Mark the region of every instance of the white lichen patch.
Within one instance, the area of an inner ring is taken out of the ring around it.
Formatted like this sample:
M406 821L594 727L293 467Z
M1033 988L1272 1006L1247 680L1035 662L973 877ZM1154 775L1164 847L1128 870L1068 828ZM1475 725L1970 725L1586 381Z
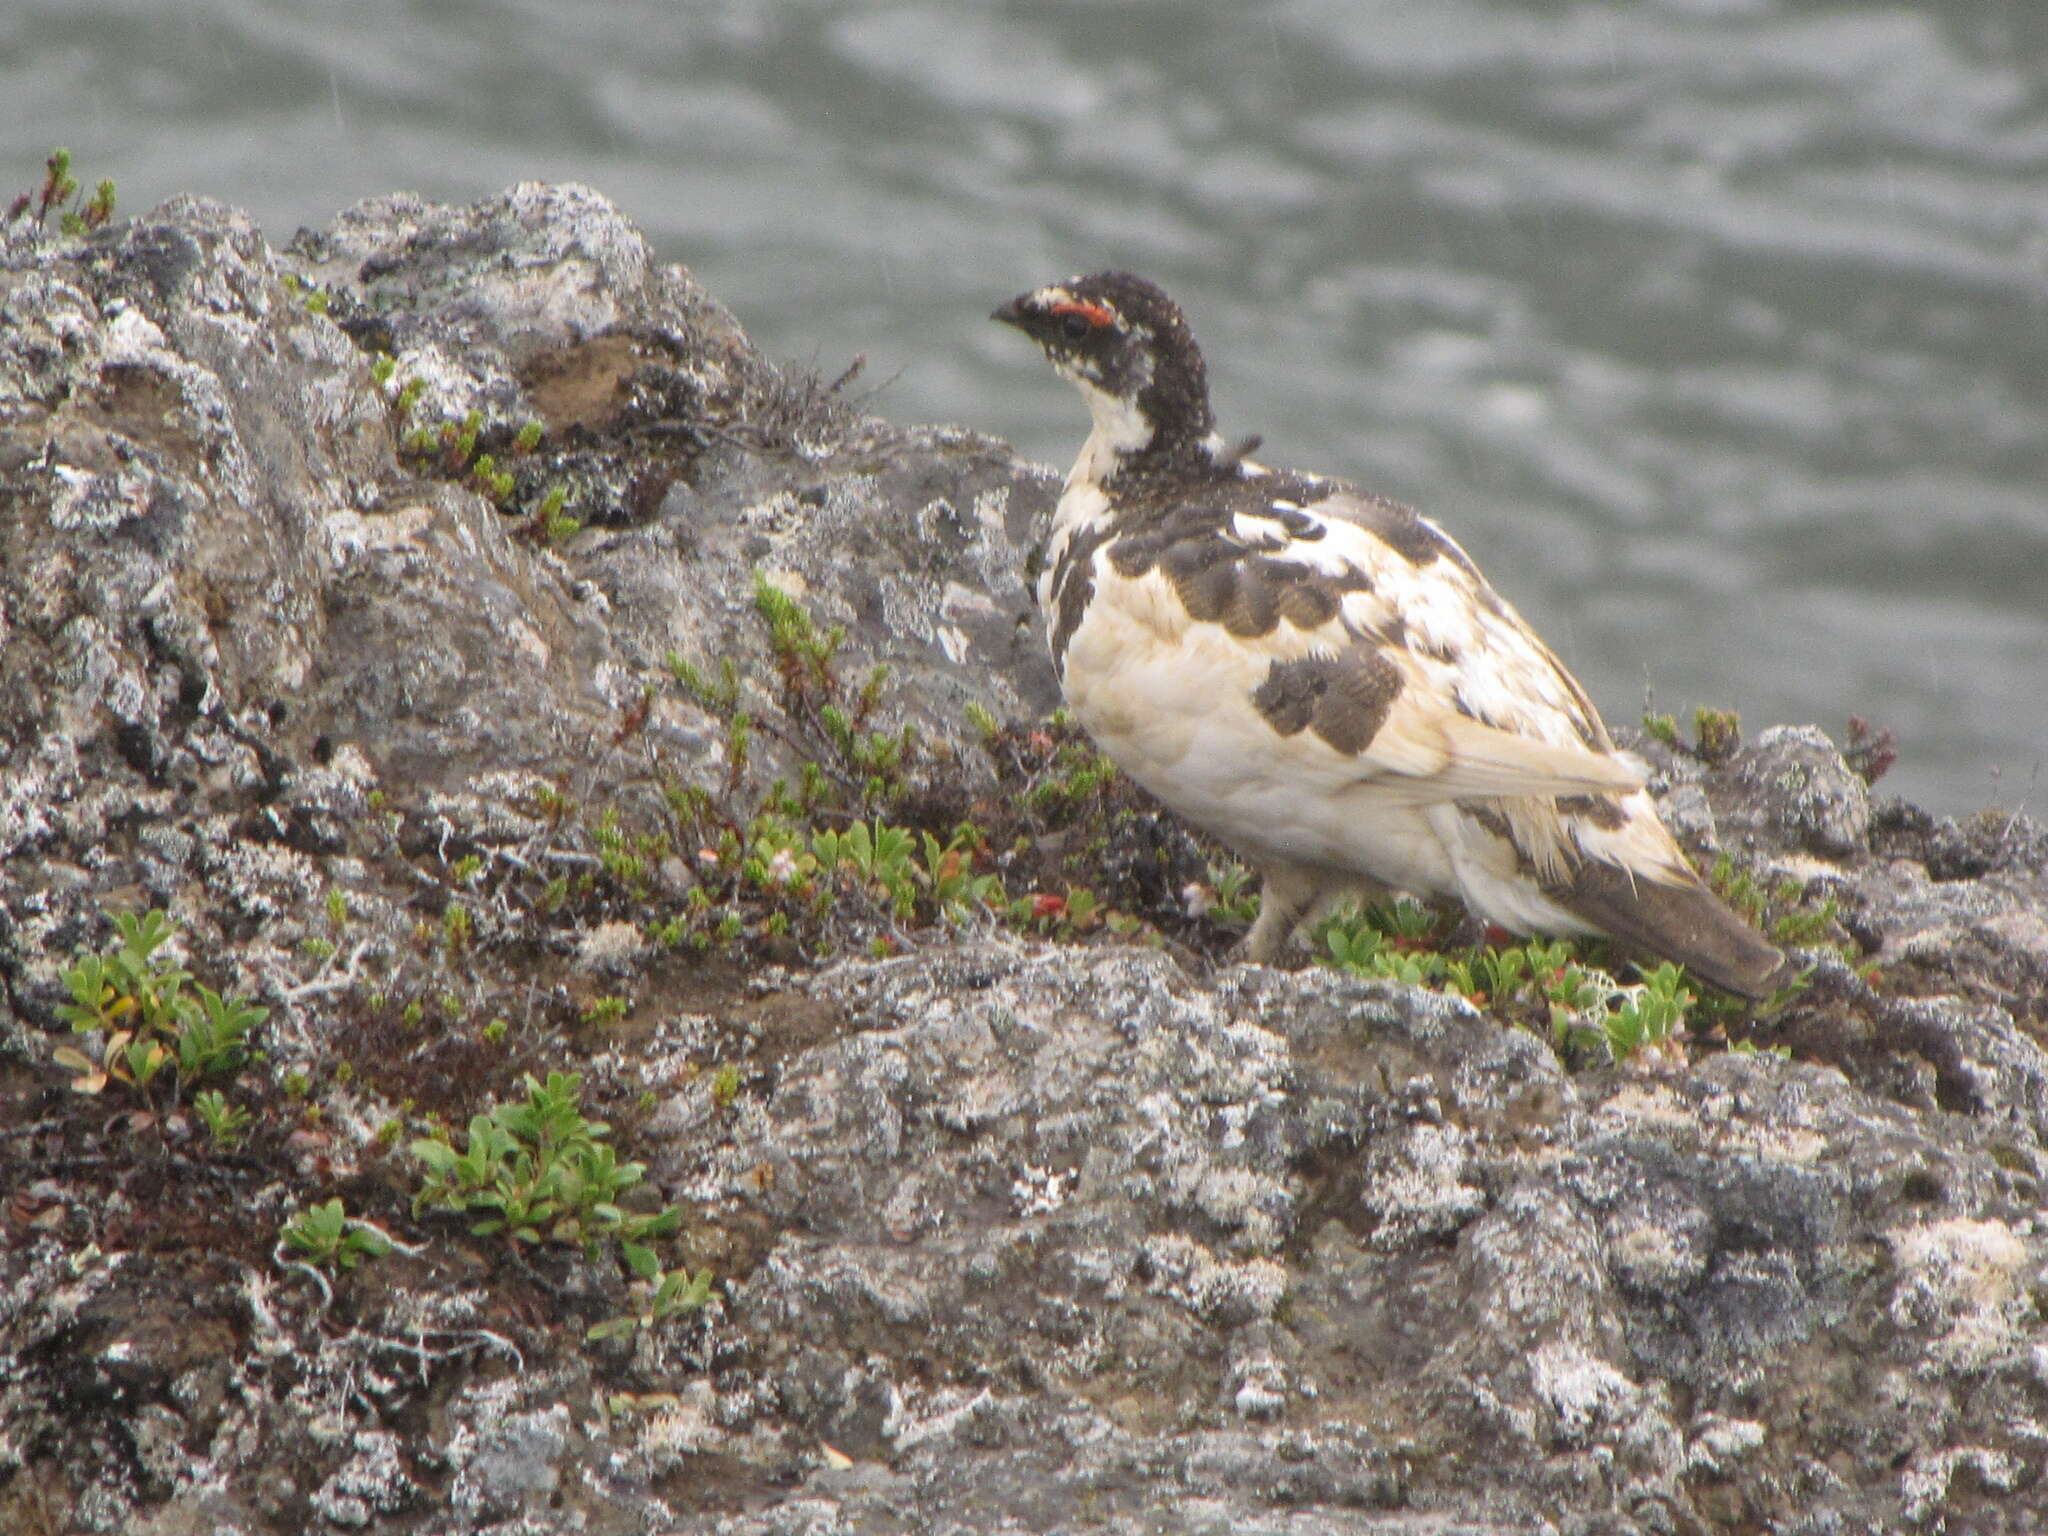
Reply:
M99 308L85 291L52 272L36 272L32 267L0 293L0 317L10 344L0 350L0 406L57 399L84 386L98 370L103 322Z
M1667 1220L1646 1212L1616 1223L1607 1240L1607 1261L1616 1278L1634 1289L1653 1294L1673 1294L1705 1274L1709 1258L1705 1217L1695 1209L1667 1214Z
M711 1450L728 1437L714 1418L718 1395L708 1381L687 1382L665 1405L649 1415L638 1436L638 1448L652 1470L658 1473L673 1470L684 1462L684 1458Z
M942 1225L944 1211L943 1202L921 1174L911 1171L903 1176L881 1206L879 1214L883 1229L896 1242L911 1242Z
M1643 1407L1643 1391L1618 1369L1573 1342L1554 1341L1539 1348L1529 1360L1530 1381L1536 1396L1554 1412L1559 1435L1569 1443L1583 1444L1599 1430L1631 1421Z
M785 535L800 527L812 511L794 491L784 489L761 501L749 505L740 511L739 520L742 526L772 535ZM804 594L805 584L793 572L762 573L777 588L800 600Z
M1202 1168L1191 1189L1175 1191L1205 1217L1233 1233L1233 1249L1252 1253L1269 1251L1284 1239L1293 1219L1293 1199L1282 1181L1275 1176L1242 1166L1215 1164Z
M1288 1372L1269 1348L1255 1347L1234 1360L1225 1384L1225 1394L1233 1409L1239 1416L1251 1419L1268 1419L1276 1416L1285 1408L1288 1396Z
M1976 933L2003 948L2023 954L2037 964L2048 965L2048 919L2033 911L2006 912L1976 924Z
M1708 1414L1696 1421L1686 1445L1685 1453L1687 1469L1718 1476L1731 1476L1736 1468L1764 1445L1766 1438L1765 1426L1758 1421Z
M1980 1446L1964 1446L1947 1449L1916 1462L1901 1473L1899 1485L1902 1505L1907 1517L1917 1523L1935 1521L1949 1505L1955 1481L1960 1474L1970 1474L1979 1489L1989 1493L2007 1493L2016 1488L2025 1470L2024 1463L2007 1452Z
M1689 1132L1698 1126L1699 1112L1669 1087L1659 1082L1638 1080L1625 1083L1595 1109L1598 1118L1625 1121L1641 1126Z
M864 1263L852 1258L831 1259L819 1264L814 1256L784 1244L771 1255L761 1274L777 1290L793 1286L811 1290L819 1297L856 1312L870 1312L892 1325L929 1327L934 1313L930 1283L907 1262L894 1262L895 1255L882 1262Z
M942 588L937 610L939 616L954 626L965 620L1000 621L1006 618L999 606L985 590L956 581L947 581Z
M242 911L258 917L271 918L313 907L324 895L325 883L318 865L310 856L288 847L236 839L231 819L221 817L207 824L208 837L201 842L200 859L211 881Z
M416 1500L420 1488L406 1473L400 1457L400 1437L387 1431L363 1430L354 1433L352 1455L313 1493L310 1502L316 1513L335 1525L355 1530L368 1526L375 1516L397 1512Z
M972 504L973 517L982 525L989 539L1007 540L1006 527L1011 488L1005 485L982 490L976 495Z
M1764 1162L1816 1167L1829 1152L1829 1140L1818 1132L1791 1124L1740 1124L1715 1137L1712 1144L1713 1153L1722 1158L1746 1155Z
M455 795L431 795L426 802L430 813L448 817L465 836L484 843L521 844L541 837L548 827L543 813L557 794L556 787L542 776L524 770L493 770L480 773L469 779L466 792Z
M1901 1273L1888 1309L1892 1321L1901 1328L1937 1334L1928 1346L1932 1360L1953 1367L1982 1370L2023 1348L2036 1310L2020 1279L2028 1264L2028 1251L2022 1239L2003 1223L1958 1218L1887 1233Z
M320 520L319 527L328 560L338 573L361 561L385 556L398 562L393 572L402 573L406 561L424 562L430 558L428 535L439 514L431 505L413 504L369 514L346 508L336 508Z
M1220 1261L1207 1247L1181 1233L1158 1235L1145 1241L1141 1253L1149 1272L1148 1290L1172 1297L1207 1322L1217 1326L1235 1326L1272 1317L1287 1289L1287 1272L1281 1264L1263 1258L1234 1262Z
M947 1102L937 1109L941 1123L962 1133L985 1128L1024 1110L1030 1102L1024 1086L1011 1076L1001 1074L966 1078Z
M515 380L499 366L494 355L481 349L459 354L433 341L403 349L396 358L391 387L412 390L414 399L401 427L404 432L460 426L473 410L480 414L482 431L518 430L526 420L522 394Z
M1454 1127L1424 1124L1407 1127L1390 1141L1373 1147L1359 1203L1375 1223L1370 1245L1381 1251L1397 1251L1453 1232L1484 1210L1484 1192L1468 1181L1470 1145L1466 1133Z
M525 1392L525 1384L515 1377L504 1384L484 1384L466 1391L454 1412L467 1419L447 1445L447 1458L457 1471L449 1496L452 1509L469 1515L511 1513L529 1501L544 1501L560 1483L557 1462L566 1451L572 1431L570 1411L562 1403L524 1412L506 1411Z
M890 1410L881 1431L899 1454L933 1442L973 1438L975 1424L995 1416L996 1399L987 1389L946 1388L925 1397L921 1394L905 1394L892 1386L890 1394Z
M67 532L84 531L103 533L143 515L149 508L158 477L140 464L127 464L103 473L56 462L50 469L58 488L51 498L49 518L53 527Z
M1062 1171L1027 1164L1011 1185L1012 1211L1020 1218L1047 1215L1058 1210L1066 1203L1078 1176L1074 1170Z
M617 972L629 971L647 951L647 942L639 927L633 923L615 920L599 923L580 934L576 943L579 964L592 969Z

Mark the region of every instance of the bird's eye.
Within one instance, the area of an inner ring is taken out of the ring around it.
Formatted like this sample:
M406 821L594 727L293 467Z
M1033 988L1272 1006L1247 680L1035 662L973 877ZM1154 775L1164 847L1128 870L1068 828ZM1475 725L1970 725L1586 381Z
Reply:
M1069 312L1062 317L1061 327L1062 333L1069 341L1078 342L1087 339L1093 328L1089 320L1083 315L1077 312Z

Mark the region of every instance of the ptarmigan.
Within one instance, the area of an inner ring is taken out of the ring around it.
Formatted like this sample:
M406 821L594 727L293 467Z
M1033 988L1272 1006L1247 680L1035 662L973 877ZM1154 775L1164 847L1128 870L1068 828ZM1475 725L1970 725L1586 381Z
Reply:
M1605 933L1633 952L1673 959L1726 991L1761 999L1789 980L1786 958L1711 893L1658 819L1637 759L1617 752L1587 693L1451 539L1408 507L1326 477L1260 466L1215 433L1203 359L1180 309L1152 282L1111 270L1036 289L1004 304L992 317L1024 330L1085 397L1094 421L1057 506L1037 588L1056 667L1072 712L1112 759L1166 804L1237 850L1263 877L1261 914L1242 945L1246 959L1272 961L1300 925L1346 894L1456 895L1483 920L1520 933Z

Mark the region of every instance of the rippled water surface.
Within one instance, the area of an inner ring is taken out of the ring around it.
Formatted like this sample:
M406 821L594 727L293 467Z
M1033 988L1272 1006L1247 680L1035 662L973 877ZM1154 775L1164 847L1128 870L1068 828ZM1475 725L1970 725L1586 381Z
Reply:
M1703 702L1738 705L1749 725L1865 716L1896 731L1904 756L1887 785L1949 811L1991 804L2042 809L2048 733L2048 7L2035 0L1823 5L1777 0L1296 0L1292 3L968 4L308 0L9 0L0 11L0 172L26 185L50 144L70 144L86 176L115 175L127 211L188 190L249 207L279 240L360 196L403 188L463 201L530 177L597 185L735 310L769 353L833 371L864 352L884 415L969 422L1064 466L1083 432L1080 405L987 310L1024 286L1111 263L1154 275L1185 303L1209 355L1224 431L1265 434L1267 459L1350 476L1439 517L1577 668L1611 719Z

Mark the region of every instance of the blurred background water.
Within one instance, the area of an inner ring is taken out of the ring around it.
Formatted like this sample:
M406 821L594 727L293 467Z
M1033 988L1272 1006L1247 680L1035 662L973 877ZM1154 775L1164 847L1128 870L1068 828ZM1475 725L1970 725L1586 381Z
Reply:
M1225 433L1264 433L1268 460L1346 475L1437 516L1578 670L1612 721L1704 703L1739 707L1748 726L1817 720L1838 736L1852 712L1896 732L1902 758L1884 786L1948 811L2043 807L2048 719L2048 7L2039 0L1836 0L1216 0L1157 3L721 0L10 0L0 10L0 185L28 187L51 145L68 144L83 178L116 177L126 214L189 190L248 208L279 243L362 196L402 189L465 202L526 178L590 182L734 309L767 352L833 373L862 352L882 415L970 423L1064 468L1084 431L1080 403L988 309L1025 286L1109 264L1150 274L1183 301L1207 350Z

